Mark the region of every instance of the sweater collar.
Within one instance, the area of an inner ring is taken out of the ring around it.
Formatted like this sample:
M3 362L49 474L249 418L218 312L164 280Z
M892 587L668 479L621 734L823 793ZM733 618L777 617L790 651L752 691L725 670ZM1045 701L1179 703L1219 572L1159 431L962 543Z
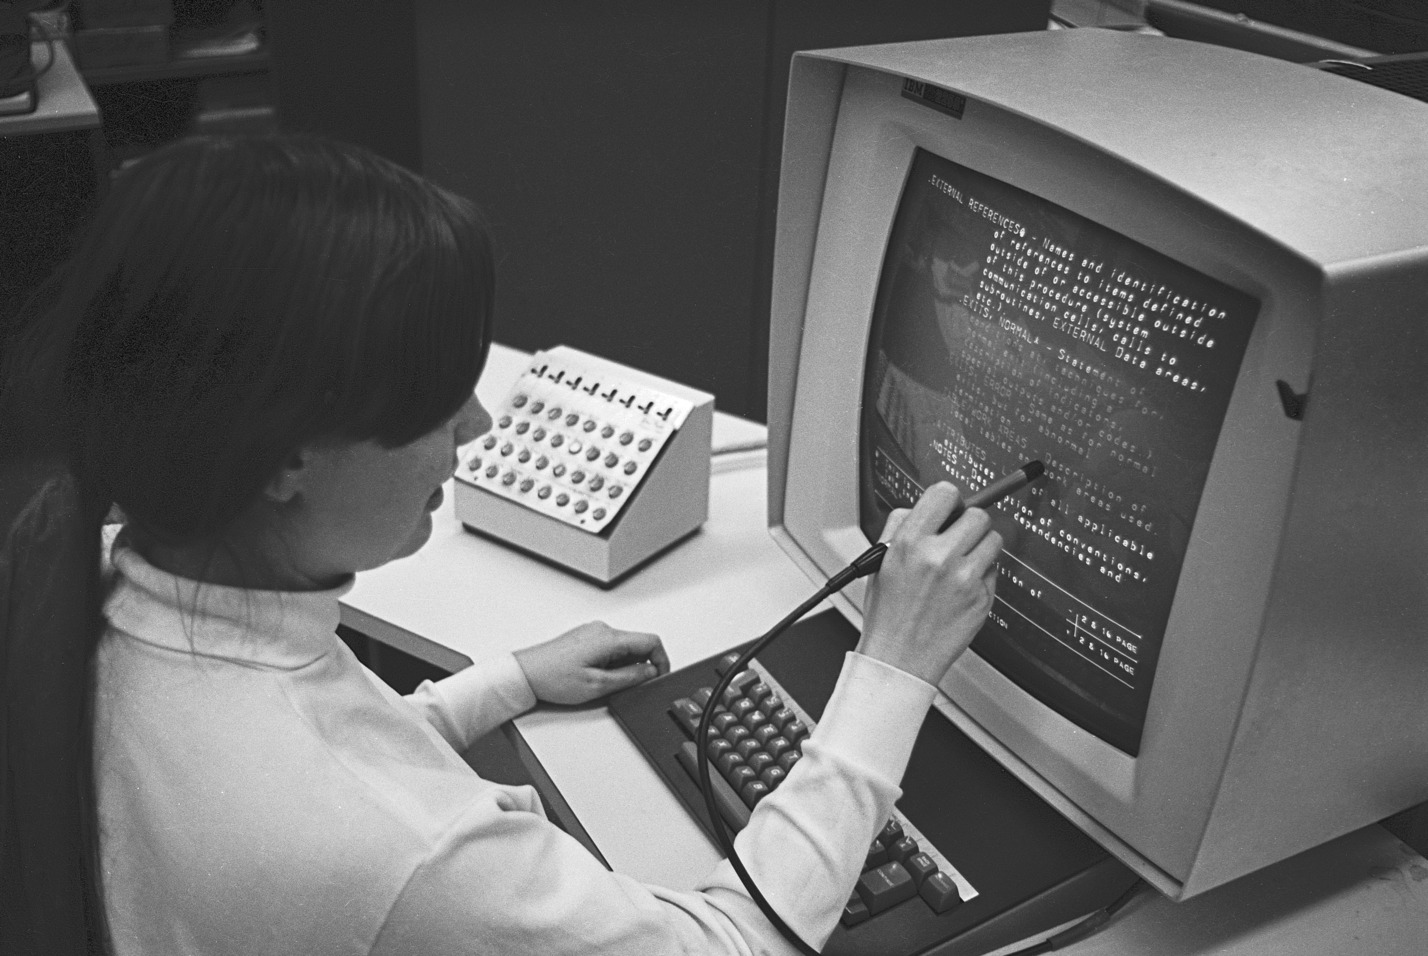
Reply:
M110 627L143 642L186 653L290 670L310 664L333 649L340 616L339 599L353 587L352 578L330 590L299 592L247 589L214 585L176 576L153 566L123 542L122 535L110 552L115 581L104 608Z

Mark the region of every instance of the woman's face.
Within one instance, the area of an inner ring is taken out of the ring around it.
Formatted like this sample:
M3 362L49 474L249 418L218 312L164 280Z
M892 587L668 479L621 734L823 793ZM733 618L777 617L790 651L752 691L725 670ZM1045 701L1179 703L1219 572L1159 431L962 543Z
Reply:
M328 588L348 574L377 567L417 551L432 533L432 514L442 502L442 486L452 475L457 463L457 449L490 429L492 419L474 395L449 421L406 445L388 449L373 441L327 443L303 450L301 469L289 473L292 493L282 507L284 518L271 560L288 572L289 586Z

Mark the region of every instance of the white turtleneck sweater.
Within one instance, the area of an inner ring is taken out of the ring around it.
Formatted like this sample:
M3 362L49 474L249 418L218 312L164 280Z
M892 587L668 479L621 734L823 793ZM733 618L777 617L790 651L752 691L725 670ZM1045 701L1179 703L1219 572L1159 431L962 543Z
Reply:
M475 739L536 703L515 657L506 654L401 697L362 666L335 635L343 587L321 592L266 592L202 585L161 572L121 544L114 549L115 588L105 608L110 626L99 647L95 746L106 905L120 956L303 954L634 954L790 952L723 861L695 892L666 891L605 870L584 848L546 820L534 791L482 780L459 756ZM928 684L865 657L851 653L825 715L793 773L755 812L735 844L760 887L792 927L817 945L832 932L871 841L891 810L915 735L934 692Z

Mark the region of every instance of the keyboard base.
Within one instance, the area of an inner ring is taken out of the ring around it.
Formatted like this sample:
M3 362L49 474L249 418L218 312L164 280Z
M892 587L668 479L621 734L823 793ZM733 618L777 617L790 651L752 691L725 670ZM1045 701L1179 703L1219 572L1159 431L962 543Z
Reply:
M917 901L902 904L853 928L838 927L823 952L837 956L906 956L935 953L941 956L976 956L1043 933L1111 903L1135 882L1136 876L1036 796L933 709L927 717L916 741L898 807L977 889L980 895L939 916ZM614 696L608 709L707 832L710 824L698 787L678 764L675 756L686 737L666 711L672 702L714 682L714 664L716 656ZM760 662L816 720L821 716L847 652L855 646L859 635L836 611L827 611L797 623L760 655Z

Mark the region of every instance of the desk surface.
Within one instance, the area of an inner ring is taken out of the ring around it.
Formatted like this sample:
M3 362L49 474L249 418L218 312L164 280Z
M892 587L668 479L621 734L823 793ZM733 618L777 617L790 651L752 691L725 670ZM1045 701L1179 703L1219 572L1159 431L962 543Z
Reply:
M541 640L588 620L601 619L617 627L660 633L676 668L762 633L814 589L766 534L764 467L746 460L744 466L713 474L709 520L701 532L608 592L461 529L447 500L435 517L432 539L415 556L362 575L343 602L343 624L448 669ZM1428 863L1380 828L1370 827L1183 904L1147 897L1123 912L1112 927L1062 952L1078 956L1229 954L1240 956L1340 956L1352 954L1419 956L1428 951ZM578 709L542 708L517 720L517 728L613 868L653 884L690 888L718 860L718 853L602 706ZM477 393L488 406L497 405L523 366L522 354L497 348ZM721 434L747 436L749 426L726 420L716 423L716 446Z
M21 135L95 128L101 124L98 107L78 71L66 43L57 39L51 46L41 42L31 43L31 60L36 69L44 69L52 48L55 62L37 79L38 104L35 111L24 115L0 117L0 136Z

